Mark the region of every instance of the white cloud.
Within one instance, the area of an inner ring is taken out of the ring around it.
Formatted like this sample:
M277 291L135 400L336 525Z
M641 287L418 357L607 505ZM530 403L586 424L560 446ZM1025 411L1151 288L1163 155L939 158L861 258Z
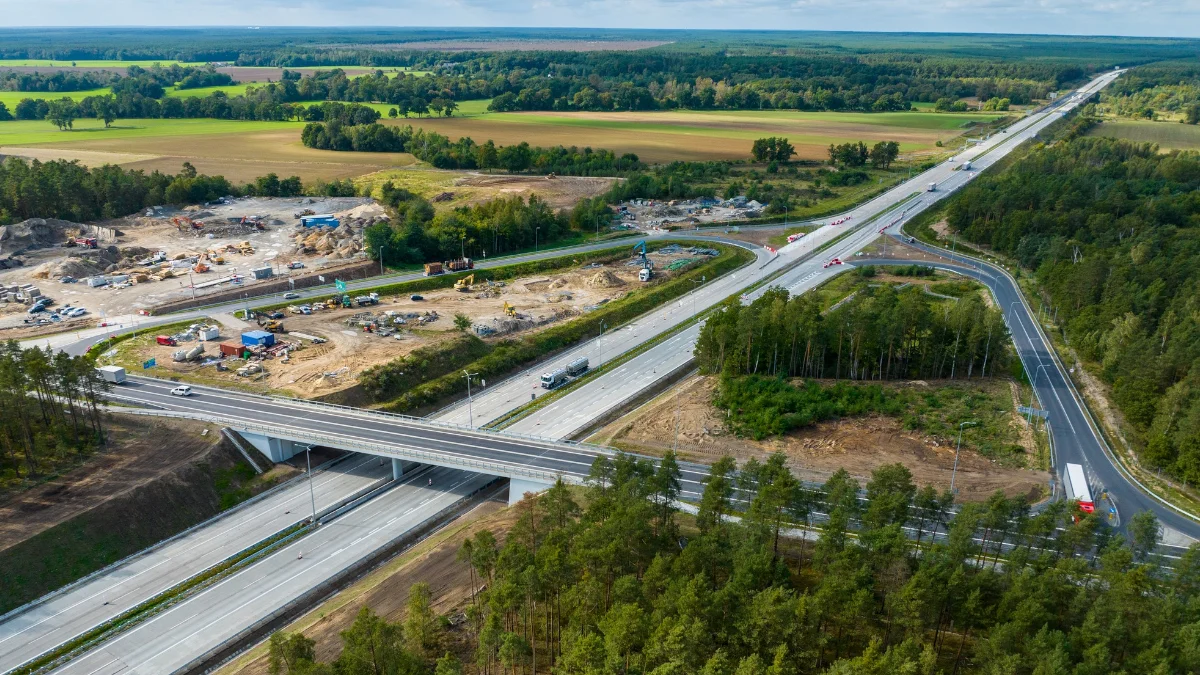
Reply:
M207 25L372 26L564 26L610 28L662 28L989 32L1074 34L1200 36L1200 0L509 0L353 0L218 0L202 3L195 0L39 0L0 0L0 12L6 26L148 25L165 26Z

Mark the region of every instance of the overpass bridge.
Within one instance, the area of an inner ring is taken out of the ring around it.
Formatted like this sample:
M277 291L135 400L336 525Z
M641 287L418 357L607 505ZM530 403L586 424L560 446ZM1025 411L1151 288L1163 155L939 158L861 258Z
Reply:
M597 456L614 456L612 449L570 441L560 441L500 431L475 429L467 426L396 414L192 385L193 395L185 397L170 394L175 382L130 376L125 384L114 386L108 397L113 401L141 406L145 413L207 421L235 429L274 462L284 461L311 446L319 445L391 459L395 479L403 476L405 462L460 469L511 479L510 501L516 502L527 492L540 492L561 477L568 483L582 484ZM689 501L701 498L707 466L680 462L682 498Z

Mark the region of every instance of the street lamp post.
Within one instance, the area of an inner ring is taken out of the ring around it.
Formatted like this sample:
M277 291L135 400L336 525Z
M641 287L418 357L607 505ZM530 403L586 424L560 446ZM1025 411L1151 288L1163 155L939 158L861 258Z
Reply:
M309 444L305 446L306 448L306 462L309 481L310 493L310 499L312 510L312 523L316 525L315 497L315 493L313 485L313 478L312 474L310 453L312 445Z
M603 362L602 357L602 345L603 333L606 327L606 322L602 321L600 328L600 332L599 336L597 340L598 356L598 361L597 368L601 367Z
M540 227L535 227L535 254L538 250L538 236L540 229Z
M972 426L978 423L975 421L968 421L960 424L955 457L952 472L952 477L950 487L951 494L954 494L954 488L957 466L959 459L959 454L961 447L962 431L965 426Z
M471 377L479 375L476 373L471 373L466 370L462 370L467 382L468 396L469 422L469 427L474 428L473 419L473 405L471 389Z

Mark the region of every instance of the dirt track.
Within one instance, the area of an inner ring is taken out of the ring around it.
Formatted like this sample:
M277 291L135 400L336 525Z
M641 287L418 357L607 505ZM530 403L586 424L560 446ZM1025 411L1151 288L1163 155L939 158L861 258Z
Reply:
M716 380L697 375L592 435L588 440L631 451L659 456L671 447L678 423L680 457L710 464L725 455L732 455L741 462L753 458L762 459L779 450L789 455L792 472L807 480L822 482L841 467L864 482L876 467L899 462L910 468L916 484L948 488L954 460L954 447L924 435L903 430L898 420L883 417L825 422L780 438L761 442L735 437L725 426L722 413L711 402ZM960 500L982 501L999 489L1010 495L1025 494L1036 496L1049 479L1043 472L1003 468L968 448L960 456L956 480Z

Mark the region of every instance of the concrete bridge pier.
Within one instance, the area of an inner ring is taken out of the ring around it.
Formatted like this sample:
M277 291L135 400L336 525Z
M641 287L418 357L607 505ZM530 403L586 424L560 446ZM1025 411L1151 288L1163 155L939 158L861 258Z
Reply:
M544 491L551 487L552 483L531 480L519 478L510 478L508 504L511 506L521 501L526 493L531 493L536 494Z
M305 449L305 446L289 440L277 438L255 433L239 432L241 436L274 463L286 461Z

